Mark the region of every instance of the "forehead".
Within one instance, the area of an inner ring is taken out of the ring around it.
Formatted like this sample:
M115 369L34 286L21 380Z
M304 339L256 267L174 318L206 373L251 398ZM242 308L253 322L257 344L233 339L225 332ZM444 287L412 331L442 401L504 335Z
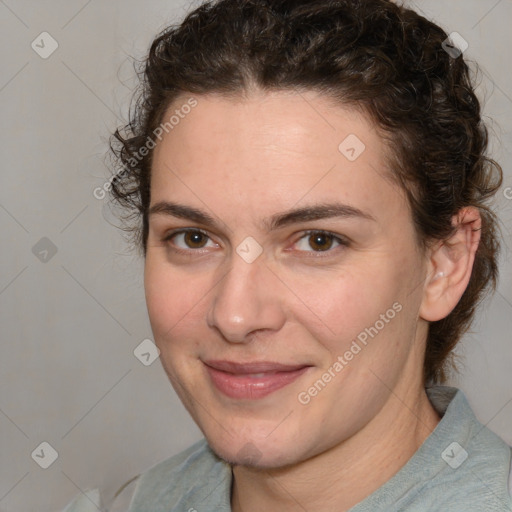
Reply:
M243 98L228 98L218 95L194 95L197 105L188 110L156 146L153 161L151 191L151 202L187 197L189 203L199 206L201 202L218 207L224 207L226 203L239 210L239 214L258 215L260 209L268 212L291 206L299 202L306 204L313 201L342 201L347 204L372 210L380 208L396 209L397 197L402 195L389 178L390 173L387 163L388 148L370 118L354 108L342 107L329 98L312 92L260 91ZM192 95L184 95L167 110L164 121L177 113Z

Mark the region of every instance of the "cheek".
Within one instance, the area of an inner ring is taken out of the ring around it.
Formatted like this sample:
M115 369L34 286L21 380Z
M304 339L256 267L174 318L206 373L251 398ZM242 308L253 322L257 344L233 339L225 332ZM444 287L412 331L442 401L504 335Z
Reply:
M296 308L295 315L299 324L307 325L312 336L319 341L335 356L345 349L358 334L378 321L381 314L385 314L399 298L398 280L387 264L382 263L376 264L369 262L367 264L340 271L334 275L330 273L323 276L316 274L315 279L295 276L293 288L303 305Z
M180 323L187 321L189 315L193 313L195 307L199 307L200 298L205 295L201 293L199 280L191 276L178 272L163 261L163 257L156 255L148 255L146 259L144 277L145 296L150 321L157 343L162 343L164 339L171 337Z

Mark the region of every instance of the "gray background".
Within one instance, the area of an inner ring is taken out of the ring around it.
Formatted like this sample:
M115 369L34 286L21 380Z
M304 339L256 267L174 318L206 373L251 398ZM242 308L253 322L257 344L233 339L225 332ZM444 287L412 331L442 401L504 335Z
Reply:
M84 0L0 0L0 49L2 72L0 82L2 173L0 191L0 224L2 231L0 270L0 321L2 338L0 364L0 511L57 511L82 490L99 486L107 499L128 479L200 438L200 433L170 387L158 361L146 367L132 354L136 346L151 335L142 288L142 260L130 252L102 202L93 196L93 190L106 182L105 153L107 136L126 119L128 101L135 83L130 57L143 58L154 35L169 22L182 17L191 5L184 1ZM505 235L499 291L482 311L474 328L458 348L464 373L452 382L464 390L480 420L512 444L512 397L511 374L512 290L511 249L512 193L511 157L512 145L511 0L419 0L409 3L442 25L448 32L457 31L470 43L465 55L479 62L483 72L479 89L486 116L492 118L492 153L502 164L507 177L496 202ZM50 33L60 46L47 60L40 57L30 45L43 30ZM58 451L58 459L47 469L40 468L30 455L45 440ZM40 253L49 244L42 237L50 239L58 252Z

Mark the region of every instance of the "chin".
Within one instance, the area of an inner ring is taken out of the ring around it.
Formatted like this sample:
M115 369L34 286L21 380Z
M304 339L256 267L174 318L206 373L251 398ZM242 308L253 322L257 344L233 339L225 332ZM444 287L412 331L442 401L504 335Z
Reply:
M287 445L285 440L277 437L273 439L258 439L247 436L243 437L239 435L235 438L234 436L224 435L220 438L206 435L205 436L213 452L220 458L232 465L237 465L259 469L265 469L280 468L294 464L301 459L297 450L297 443L293 446Z

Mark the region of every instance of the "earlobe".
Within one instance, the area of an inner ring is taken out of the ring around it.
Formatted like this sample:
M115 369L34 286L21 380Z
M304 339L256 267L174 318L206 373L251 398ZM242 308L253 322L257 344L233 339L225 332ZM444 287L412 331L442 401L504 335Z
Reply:
M423 299L419 313L421 318L427 321L437 321L448 316L458 303L468 285L480 239L481 227L481 217L477 208L471 207L465 207L451 219L455 230L450 238L437 244L430 250Z

